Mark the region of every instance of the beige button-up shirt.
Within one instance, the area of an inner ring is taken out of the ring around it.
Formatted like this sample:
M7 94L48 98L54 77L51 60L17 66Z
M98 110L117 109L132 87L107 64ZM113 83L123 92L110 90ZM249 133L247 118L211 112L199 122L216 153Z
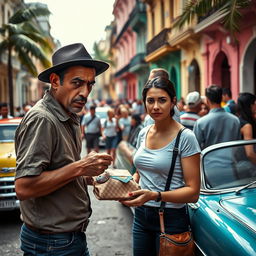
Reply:
M39 175L43 172L57 169L80 159L81 145L81 132L77 115L68 115L57 101L47 91L45 95L27 114L23 119L16 132L15 141L15 145L17 160L16 179L27 176L34 176ZM87 221L91 214L90 200L88 195L87 188L83 177L79 177L57 190L48 195L27 200L21 201L20 206L24 222L37 228L55 232L61 232L77 230Z

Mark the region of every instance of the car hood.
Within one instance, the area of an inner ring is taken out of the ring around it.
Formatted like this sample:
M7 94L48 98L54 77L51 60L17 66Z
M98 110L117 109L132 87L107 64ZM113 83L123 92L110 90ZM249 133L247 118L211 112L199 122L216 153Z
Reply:
M227 211L241 223L245 225L256 232L256 199L255 201L256 195L256 189L247 189L249 190L243 193L243 194L233 198L225 199L221 200L221 204L223 208Z

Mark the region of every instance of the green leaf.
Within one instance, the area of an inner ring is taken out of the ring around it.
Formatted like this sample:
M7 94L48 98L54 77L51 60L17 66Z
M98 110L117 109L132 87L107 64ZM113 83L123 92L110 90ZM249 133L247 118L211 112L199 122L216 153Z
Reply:
M218 11L222 14L224 14L224 18L221 22L226 29L230 32L233 37L235 33L239 31L239 24L242 18L241 9L246 8L252 3L252 0L187 0L182 13L177 19L174 24L174 27L182 28L186 23L190 23L195 17L199 18L203 17L208 16L217 11Z
M25 22L30 21L33 19L35 19L40 16L49 16L50 14L50 10L49 12L48 8L42 7L37 7L33 6L31 7L20 9L11 17L10 16L9 22L15 24L19 24Z

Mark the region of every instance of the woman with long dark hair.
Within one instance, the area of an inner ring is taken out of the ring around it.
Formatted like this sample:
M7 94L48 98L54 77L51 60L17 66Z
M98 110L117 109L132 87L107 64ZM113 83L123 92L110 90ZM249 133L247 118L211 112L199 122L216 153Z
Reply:
M169 189L165 192L165 186L170 168L177 135L184 127L173 119L174 107L176 104L176 94L173 83L165 78L157 77L147 82L143 90L143 101L147 112L154 120L154 124L144 127L138 135L137 150L134 156L133 161L137 170L133 177L140 185L142 189L128 194L134 197L134 199L122 202L128 206L136 206L135 211L133 230L133 248L134 256L154 256L158 255L159 246L160 226L158 210L162 200L166 202L164 213L165 227L166 232L170 234L177 234L189 231L188 218L185 203L194 202L198 201L200 186L200 173L199 169L200 155L200 147L192 130L186 129L181 133L180 142L178 148L178 156L176 160L174 171Z
M242 93L240 93L238 98L237 101L237 108L240 121L240 130L242 138L242 139L246 140L255 139L256 137L256 96L250 93L246 92ZM245 147L245 151L246 155L251 162L255 164L256 164L256 155L255 148L249 145ZM241 158L242 154L240 154Z
M256 96L250 93L246 92L242 93L240 93L238 98L237 101L238 112L241 126L241 132L242 138L246 140L256 138Z

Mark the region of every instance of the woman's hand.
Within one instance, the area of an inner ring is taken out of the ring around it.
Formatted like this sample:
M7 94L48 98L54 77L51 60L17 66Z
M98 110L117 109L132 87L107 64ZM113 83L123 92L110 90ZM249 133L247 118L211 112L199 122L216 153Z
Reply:
M148 190L139 190L131 192L128 194L131 198L132 196L132 199L125 200L123 201L122 199L121 203L125 205L130 207L133 206L140 206L144 204L146 202L151 200L155 200L157 197L158 194L159 193Z

